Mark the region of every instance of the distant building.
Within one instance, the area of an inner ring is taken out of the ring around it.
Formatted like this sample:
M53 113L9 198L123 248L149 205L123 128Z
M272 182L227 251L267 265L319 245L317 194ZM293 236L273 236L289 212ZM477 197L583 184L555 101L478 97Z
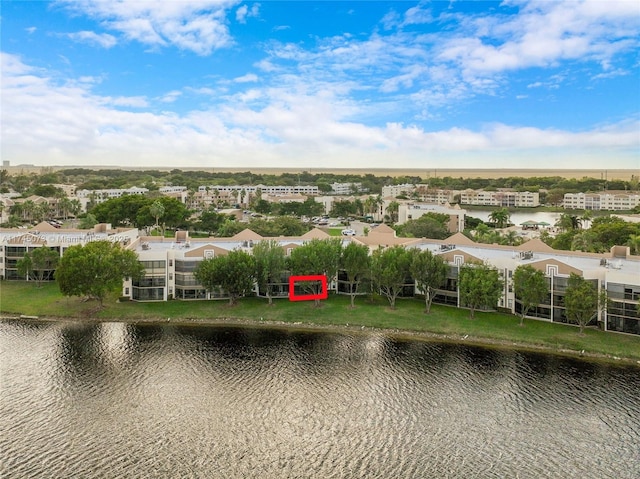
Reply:
M611 191L600 193L565 193L563 200L563 208L568 209L599 210L609 210L613 211L620 210L630 210L639 205L640 205L640 194L636 192L631 193L619 191Z
M300 194L309 196L310 195L314 196L319 194L319 190L317 186L313 185L277 185L273 186L257 185L210 185L208 186L199 186L198 191L212 191L214 190L221 193L234 192L242 192L254 194L260 193L270 195L285 195Z
M187 187L185 186L162 186L164 187L160 187L158 191L163 194L175 193L187 191Z
M119 198L125 195L145 195L150 191L146 188L140 188L135 186L127 189L106 189L90 190L84 189L80 190L76 190L76 198L81 202L83 209L86 209L88 203L92 202L96 204L115 198Z
M76 189L77 189L76 185L62 184L55 184L51 185L62 190L67 197L74 197L76 194Z
M446 227L450 233L460 232L464 230L465 218L466 211L457 207L452 207L448 205L420 203L400 203L398 210L398 219L397 224L403 224L410 220L415 220L423 216L428 213L444 214L449 216L449 221Z
M382 197L392 197L394 198L402 195L409 196L419 187L428 187L428 185L417 185L413 184L405 183L406 184L382 186Z
M460 192L460 203L468 205L507 207L536 207L540 205L539 197L539 193L526 191L522 192L507 190L489 191L468 189Z
M363 192L362 183L357 182L343 183L339 183L335 182L330 185L332 189L332 194L337 195L350 195L356 193Z

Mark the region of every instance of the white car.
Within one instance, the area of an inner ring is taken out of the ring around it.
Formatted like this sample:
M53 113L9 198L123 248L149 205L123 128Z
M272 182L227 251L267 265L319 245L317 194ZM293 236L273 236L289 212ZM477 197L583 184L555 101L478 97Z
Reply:
M345 229L341 231L341 232L343 236L353 236L357 233L352 229Z

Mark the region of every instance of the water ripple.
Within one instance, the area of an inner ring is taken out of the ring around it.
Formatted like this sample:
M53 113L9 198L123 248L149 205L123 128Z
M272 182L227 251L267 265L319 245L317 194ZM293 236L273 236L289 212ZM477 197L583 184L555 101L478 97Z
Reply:
M620 368L541 355L433 343L396 341L379 334L296 333L284 331L154 325L0 322L0 477L5 478L328 478L583 478L640 478L640 376L637 369Z

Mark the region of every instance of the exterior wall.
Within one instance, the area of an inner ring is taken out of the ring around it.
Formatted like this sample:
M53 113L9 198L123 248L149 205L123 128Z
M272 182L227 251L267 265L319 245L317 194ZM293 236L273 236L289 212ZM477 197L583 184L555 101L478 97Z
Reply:
M486 206L511 207L536 207L540 205L539 198L539 193L535 192L495 191L473 190L465 190L460 193L460 201L462 204Z
M335 199L333 196L317 196L313 199L317 202L322 204L324 208L324 213L327 214L332 210Z
M461 193L457 190L433 189L419 185L416 191L421 201L425 203L442 204L449 204L455 202L455 196Z
M259 189L261 193L269 195L292 195L297 194L318 196L319 192L318 187L313 185L298 185L294 186L282 185L273 186L257 185L210 185L208 186L199 186L198 191L202 192L215 190L219 192L240 192L243 190L248 193L256 194Z
M408 184L383 186L382 189L382 197L392 197L394 198L402 194L409 195L416 189L416 185L406 183Z
M85 209L87 204L92 201L96 203L101 203L110 199L118 198L124 195L137 195L135 194L145 195L150 191L146 188L131 187L127 189L114 189L92 190L87 190L85 189L76 191L76 196L81 202L81 203Z
M356 192L360 192L362 187L362 183L332 183L331 186L333 194L338 195L348 195L352 194Z
M182 192L187 191L187 187L185 186L165 186L159 188L159 192L163 194L174 193L178 193Z
M607 193L568 193L564 195L563 203L563 207L569 209L604 210L628 210L632 209L640 204L640 194L634 193L611 192Z
M0 278L9 279L25 279L19 276L16 265L26 252L41 247L47 247L58 251L62 257L68 247L76 245L83 245L91 241L100 240L106 240L120 243L125 246L131 245L136 239L138 235L137 229L125 230L111 230L110 225L98 224L91 230L66 230L42 231L18 229L0 230Z
M403 224L407 221L417 219L428 213L447 214L450 219L448 223L448 231L451 233L455 233L464 230L464 226L466 211L459 209L449 208L436 204L427 204L401 203L398 210L398 219L397 224Z

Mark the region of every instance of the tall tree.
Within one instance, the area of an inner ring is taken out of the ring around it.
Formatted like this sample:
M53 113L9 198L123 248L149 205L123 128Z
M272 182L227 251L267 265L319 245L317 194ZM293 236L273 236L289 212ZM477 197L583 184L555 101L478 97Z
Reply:
M57 266L60 259L60 255L57 251L47 247L37 247L26 253L17 263L18 273L28 279L35 279L38 289L44 280L52 277L53 273Z
M524 318L530 309L543 302L549 292L544 273L530 265L519 265L516 269L513 275L513 287L516 299L520 301L521 305L520 326L523 326Z
M359 287L369 272L370 264L369 248L365 245L350 242L347 246L342 249L342 253L340 259L340 269L344 271L347 277L347 282L349 286L350 307L354 309L354 300L359 291Z
M85 217L80 220L79 227L81 229L90 229L94 227L98 222L95 216L91 213L87 213Z
M396 228L399 236L406 237L426 238L437 239L444 239L450 236L447 226L449 219L449 215L434 213L427 213L419 218L410 220L401 225Z
M503 284L497 269L485 263L481 264L465 264L460 267L458 282L460 301L463 305L469 307L470 311L470 319L474 318L476 309L483 307L495 308L503 290Z
M63 217L64 220L67 220L71 209L72 207L71 199L65 196L65 197L60 198L57 205L59 214Z
M330 239L314 239L294 249L288 259L288 265L292 275L325 275L329 284L336 278L342 247L341 240L337 238ZM304 286L311 293L316 294L320 293L320 285L313 282L306 282ZM320 306L320 301L316 299L315 304L316 308Z
M392 247L383 249L378 249L373 253L371 261L371 278L375 285L384 296L388 299L391 309L395 309L395 301L402 291L410 275L410 269L412 258L412 252L401 246L396 245Z
M510 218L510 214L508 209L503 207L492 211L489 215L489 219L494 223L497 228L504 228L509 222Z
M599 297L597 289L593 283L586 280L581 276L573 273L569 277L564 299L567 319L571 322L577 324L580 329L580 335L584 334L584 327L589 324L597 313L599 308Z
M268 304L272 306L272 287L274 283L280 282L286 267L286 263L284 251L282 247L277 240L262 240L255 244L252 251L255 259L256 271L256 279L260 289L265 291L268 299Z
M392 223L396 223L398 219L399 206L400 206L399 202L394 200L390 202L387 206L385 211L386 211L389 216L391 224Z
M229 296L229 305L235 305L240 297L245 296L252 291L255 280L255 260L253 256L241 250L234 250L225 255L217 256L212 258L206 259L199 263L194 273L195 278L208 290L212 291L219 287L223 289Z
M98 300L101 307L107 294L118 290L126 277L139 278L144 274L144 269L135 252L122 248L119 244L106 241L92 241L83 246L79 245L69 247L65 251L56 270L55 276L63 296L84 296Z
M416 283L416 288L424 295L425 301L425 313L429 313L433 299L436 293L436 290L444 284L448 270L448 265L440 256L434 255L430 250L426 250L416 251L413 255L410 267L410 273Z
M149 210L150 214L154 217L155 221L155 227L158 228L158 223L160 218L164 215L165 211L164 205L163 204L160 200L156 200L150 205Z
M207 232L210 236L217 232L219 229L229 217L225 214L216 212L214 207L210 207L203 211L200 215L195 223L194 227L199 231L203 231Z
M562 213L554 225L563 231L570 231L582 228L581 227L581 222L580 218L576 215L572 215L567 213Z
M638 235L633 235L629 237L629 239L626 244L626 245L630 247L630 250L631 254L636 255L640 255L640 234L636 234Z

